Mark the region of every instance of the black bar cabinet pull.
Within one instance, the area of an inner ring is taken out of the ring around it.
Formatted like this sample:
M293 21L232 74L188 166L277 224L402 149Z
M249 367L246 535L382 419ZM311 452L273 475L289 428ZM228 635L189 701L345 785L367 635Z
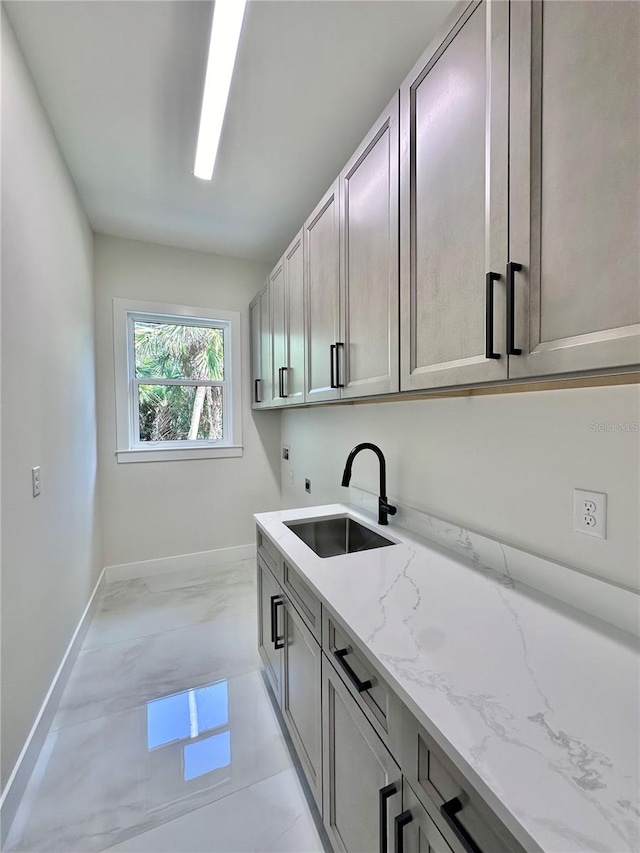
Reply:
M285 394L284 385L284 375L288 368L283 366L279 368L279 398L286 398L289 394Z
M330 387L333 389L338 387L336 383L335 368L335 360L336 345L332 344L330 347Z
M261 379L254 379L254 403L261 403L262 401L260 395L260 385Z
M344 387L344 383L343 378L341 375L341 353L344 353L344 342L337 342L335 346L336 348L336 387L340 388Z
M413 820L413 816L409 810L406 810L396 817L394 821L394 849L395 853L403 853L404 843L404 827Z
M380 853L388 853L387 845L388 823L387 819L388 799L397 793L397 784L391 783L380 789L379 794L379 847Z
M284 646L284 638L279 638L277 634L277 607L284 604L282 597L278 595L275 595L270 597L271 611L271 642L276 650L282 649Z
M509 262L507 265L506 277L507 281L507 291L506 295L507 313L506 350L508 355L520 355L523 351L515 346L515 273L522 270L522 264L515 262Z
M361 681L345 659L349 653L349 649L345 648L346 649L335 650L334 655L339 661L345 673L356 689L360 693L370 690L373 685L371 680Z
M483 853L464 827L457 820L456 815L463 809L463 804L457 796L439 806L441 813L447 823L467 853Z
M486 334L485 355L487 359L499 359L501 354L493 352L494 308L494 290L493 286L494 282L500 280L501 275L493 272L486 273L486 321L485 326Z

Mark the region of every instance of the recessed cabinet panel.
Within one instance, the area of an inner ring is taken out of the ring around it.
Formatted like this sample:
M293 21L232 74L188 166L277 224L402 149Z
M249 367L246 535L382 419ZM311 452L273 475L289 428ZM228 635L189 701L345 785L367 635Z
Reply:
M389 393L399 389L398 350L399 259L398 254L399 222L398 191L399 144L398 123L399 97L396 96L352 158L341 175L342 279L342 335L345 351L340 353L344 372L342 398Z
M339 227L338 181L336 181L317 207L305 225L304 229L306 276L306 335L307 343L306 356L306 402L340 398L340 391L337 385L335 347L339 340Z
M282 711L297 752L318 807L322 810L321 691L321 648L291 604L287 601L285 608L284 686Z
M301 230L286 252L283 258L287 309L287 347L288 355L287 370L284 377L287 404L304 403L304 369L305 365L304 314L304 275L303 252L303 234Z
M386 850L393 849L392 833L393 819L401 811L401 775L398 767L379 739L330 664L323 658L323 808L324 822L334 850L349 853L380 850L380 790L391 783L395 783L397 792L387 799L384 806L388 825Z
M640 5L636 2L544 2L512 3L511 92L511 199L510 260L524 267L513 274L516 323L514 346L523 352L510 358L510 377L542 375L636 364L640 362L640 103Z
M277 601L283 600L280 588L263 561L258 556L257 565L258 618L258 649L265 666L265 671L278 704L282 703L283 661L283 625L282 604L275 606Z
M271 321L272 346L271 397L271 405L276 406L285 404L283 384L284 380L283 371L287 366L286 315L286 300L284 270L283 262L281 260L271 273L269 285L270 289Z
M261 319L260 298L258 294L249 305L250 337L251 367L251 396L252 408L260 406L261 394L260 382L262 374L261 365Z
M271 331L270 298L269 283L268 279L260 294L259 298L260 304L261 330L260 335L261 367L260 393L263 404L261 407L266 407L271 405L272 386L271 377Z
M506 3L489 4L483 1L467 11L450 34L426 54L402 88L402 136L404 149L402 163L402 389L425 388L506 378L504 270L507 250L507 187L509 9ZM487 294L486 273L494 272L500 276ZM487 358L488 352L501 357ZM487 347L487 325L490 333Z
M252 408L264 408L270 406L271 372L270 363L271 341L269 306L269 287L267 282L251 303L249 308L251 357L251 392Z
M403 809L410 812L411 820L403 827L403 848L406 853L451 853L451 848L445 841L429 815L405 781L403 785Z

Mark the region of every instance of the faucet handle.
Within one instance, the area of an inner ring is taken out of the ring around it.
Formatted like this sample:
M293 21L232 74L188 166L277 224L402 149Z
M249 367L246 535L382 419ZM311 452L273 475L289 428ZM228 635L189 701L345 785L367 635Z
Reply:
M387 515L395 515L397 511L397 508L387 502L386 498L379 497L378 510L379 508L378 517L378 523L387 525Z

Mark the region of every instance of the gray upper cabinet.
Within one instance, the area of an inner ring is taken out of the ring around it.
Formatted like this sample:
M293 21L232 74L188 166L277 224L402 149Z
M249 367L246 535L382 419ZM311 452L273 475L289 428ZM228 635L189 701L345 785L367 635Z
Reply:
M269 284L268 279L264 286L251 303L249 311L251 352L251 396L253 408L264 408L271 405L271 344L269 290Z
M264 336L253 332L254 393L268 406L331 401L392 393L497 383L515 379L630 370L640 364L640 3L633 0L603 2L547 0L461 1L304 226L271 277L265 300L271 299L270 313L252 303L252 324L258 313L271 329L272 349L266 356Z
M272 356L270 381L271 379L271 389L270 406L276 406L285 404L284 375L287 364L286 315L286 301L284 267L281 259L269 276L271 320L271 350Z
M260 294L257 294L252 301L249 306L250 346L251 382L251 395L252 407L256 408L260 405L261 397L260 381L262 376L261 361L261 342L260 338L261 330L261 321Z
M283 381L287 404L304 403L305 395L304 383L305 375L305 327L304 304L304 267L303 234L302 228L284 254L283 259L286 301L286 333L287 365L283 375Z
M507 257L508 215L508 121L509 3L471 3L453 25L449 24L422 57L401 88L401 389L410 390L500 380L507 378L507 359L505 355L505 298L504 275ZM488 272L498 277L488 281Z
M338 399L340 395L336 374L336 346L339 341L340 276L339 237L339 181L335 181L304 225L305 289L306 317L306 402Z
M514 272L515 328L513 347L522 351L510 358L510 377L524 377L610 368L640 363L640 99L640 4L636 2L513 2L512 6L510 136L510 260L523 266Z
M346 398L388 393L399 390L398 346L399 274L398 242L399 232L399 99L396 95L348 163L340 176L341 198L341 339L338 354L341 397Z

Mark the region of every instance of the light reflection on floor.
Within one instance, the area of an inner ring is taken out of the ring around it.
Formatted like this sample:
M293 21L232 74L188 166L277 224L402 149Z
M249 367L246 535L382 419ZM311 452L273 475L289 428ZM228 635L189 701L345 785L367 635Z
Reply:
M227 679L215 683L169 695L147 703L147 745L149 752L185 740L182 752L183 762L183 778L185 782L231 766L231 734L229 729L228 688ZM216 730L216 734L207 734Z

